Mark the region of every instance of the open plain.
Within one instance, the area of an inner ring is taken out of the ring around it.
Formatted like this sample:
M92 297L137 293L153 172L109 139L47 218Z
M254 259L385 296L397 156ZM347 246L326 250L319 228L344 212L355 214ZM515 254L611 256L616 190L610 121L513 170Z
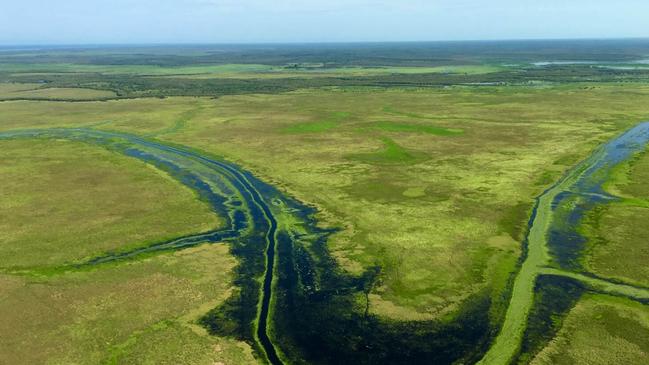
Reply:
M0 265L0 329L0 363L180 363L195 364L286 363L535 363L643 363L649 354L647 246L643 223L649 215L649 161L641 122L649 120L649 68L614 69L643 57L647 42L617 45L629 53L608 55L606 41L598 46L601 64L537 64L567 57L571 44L532 54L514 42L515 53L491 54L476 46L457 60L433 47L417 49L424 61L414 65L389 48L366 48L350 63L342 45L315 63L313 54L289 47L273 54L251 48L224 51L218 58L205 50L166 48L8 52L0 53ZM244 53L250 63L236 63Z

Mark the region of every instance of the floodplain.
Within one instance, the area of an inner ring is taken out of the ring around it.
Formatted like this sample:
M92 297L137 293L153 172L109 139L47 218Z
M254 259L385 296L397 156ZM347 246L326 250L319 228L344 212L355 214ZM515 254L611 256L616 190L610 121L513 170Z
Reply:
M537 198L602 145L649 118L649 88L646 71L594 68L586 64L533 64L566 54L521 55L517 67L504 55L486 55L477 49L469 61L382 64L368 51L355 62L314 61L300 50L285 50L264 63L261 54L248 50L252 64L236 64L236 51L211 60L209 54L163 50L157 66L145 66L145 55L102 51L103 64L92 64L84 51L54 52L46 63L30 61L31 54L0 55L0 132L88 130L126 135L231 164L267 185L252 182L278 225L271 290L258 287L264 277L263 250L246 252L235 243L199 245L76 270L69 267L92 259L222 227L228 219L223 211L214 211L201 195L163 168L112 149L63 138L0 139L0 212L2 266L0 317L12 334L0 341L0 358L14 362L132 363L146 357L154 363L327 363L351 361L362 363L474 363L480 361L498 337L507 311L521 299L511 292L527 251L529 226ZM641 228L647 206L647 154L639 153L613 170L603 187L618 200L599 202L570 226L584 241L562 257L550 243L550 262L525 283L535 295L518 328L511 359L488 363L592 363L596 361L639 363L648 354L646 308L641 300L601 292L605 285L631 285L641 291L647 286L645 235ZM387 346L400 335L408 354L398 354ZM619 331L620 322L637 329L637 340ZM264 327L277 359L255 329ZM270 300L266 319L260 304L268 294ZM638 52L609 62L631 62ZM43 318L47 306L55 307L57 315ZM565 293L565 298L551 302L549 293ZM11 314L21 303L28 303L19 314ZM598 354L587 353L589 346L598 346ZM555 216L571 214L561 206Z

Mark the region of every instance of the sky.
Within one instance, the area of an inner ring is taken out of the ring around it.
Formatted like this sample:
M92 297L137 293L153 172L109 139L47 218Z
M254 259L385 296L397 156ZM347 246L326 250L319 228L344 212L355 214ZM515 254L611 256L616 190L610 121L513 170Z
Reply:
M649 1L645 0L348 0L58 0L0 0L0 44L9 45L34 44L219 43L316 42L403 41L588 38L616 38L649 37Z

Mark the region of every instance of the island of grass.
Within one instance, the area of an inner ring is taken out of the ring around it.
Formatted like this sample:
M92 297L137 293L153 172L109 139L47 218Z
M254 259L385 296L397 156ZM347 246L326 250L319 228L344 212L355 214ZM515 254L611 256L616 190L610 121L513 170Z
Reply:
M45 85L34 83L0 83L0 100L67 100L71 101L84 100L100 100L112 98L118 96L115 92L107 90L98 90L85 88L63 87L48 87Z

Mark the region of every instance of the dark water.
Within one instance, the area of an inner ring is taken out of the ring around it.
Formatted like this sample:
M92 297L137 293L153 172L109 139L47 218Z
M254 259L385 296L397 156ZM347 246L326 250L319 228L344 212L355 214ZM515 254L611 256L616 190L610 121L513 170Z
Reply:
M535 288L535 298L532 310L528 318L527 328L521 345L521 349L519 354L513 363L526 364L532 359L534 355L544 348L547 343L552 340L561 327L563 322L563 318L568 311L577 303L586 289L580 282L569 278L554 276L540 276L537 280Z

